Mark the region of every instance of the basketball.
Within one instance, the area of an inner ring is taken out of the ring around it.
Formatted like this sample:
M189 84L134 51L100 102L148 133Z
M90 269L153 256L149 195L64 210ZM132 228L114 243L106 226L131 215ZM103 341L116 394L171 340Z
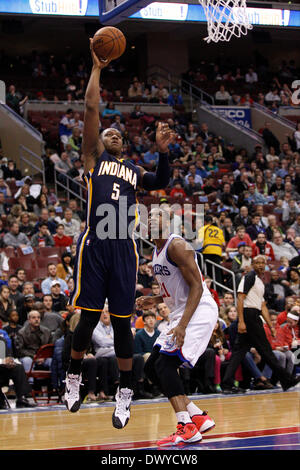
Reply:
M113 60L118 58L124 53L126 46L126 39L124 35L120 30L116 28L111 26L107 26L100 29L96 32L93 38L93 48L95 53L100 60Z

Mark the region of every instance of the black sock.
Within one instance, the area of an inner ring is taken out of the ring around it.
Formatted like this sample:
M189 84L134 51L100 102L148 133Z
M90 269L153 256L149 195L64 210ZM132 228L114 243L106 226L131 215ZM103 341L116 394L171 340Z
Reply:
M71 357L69 366L68 370L68 374L70 374L79 375L81 372L81 367L83 359L84 358L78 359L74 359Z
M131 389L133 388L132 381L132 370L128 371L120 371L120 383L119 388L127 388Z

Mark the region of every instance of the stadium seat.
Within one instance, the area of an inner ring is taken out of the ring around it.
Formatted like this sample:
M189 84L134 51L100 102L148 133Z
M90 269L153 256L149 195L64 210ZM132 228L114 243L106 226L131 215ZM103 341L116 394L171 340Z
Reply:
M51 370L39 370L34 368L39 365L39 360L42 359L52 358L54 350L54 344L48 344L41 346L34 356L30 370L26 374L28 378L33 378L34 380L31 392L33 400L37 405L40 402L46 402L46 406L50 404L51 398L56 404L61 401L59 395L52 396L53 391L52 387L51 374ZM41 385L47 387L47 392L42 391L39 386L37 387L39 380Z
M15 270L20 267L25 269L25 270L29 269L29 270L36 267L35 264L35 259L31 258L27 258L25 254L24 256L20 257L19 256L14 258L12 257L9 258L9 268Z
M59 257L61 256L61 251L60 247L39 247L39 255L43 257L55 256L55 255ZM50 259L49 262L51 261Z

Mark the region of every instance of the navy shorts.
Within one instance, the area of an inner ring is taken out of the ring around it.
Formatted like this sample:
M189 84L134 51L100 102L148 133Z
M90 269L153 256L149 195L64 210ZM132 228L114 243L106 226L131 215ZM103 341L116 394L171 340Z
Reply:
M74 280L74 290L70 297L70 304L74 307L94 311L102 311L106 300L108 299L109 313L115 316L128 317L132 315L134 306L138 264L138 254L136 244L132 239L116 239L112 240L108 239L102 240L97 237L96 233L88 229L81 234L78 240L76 257L73 276Z

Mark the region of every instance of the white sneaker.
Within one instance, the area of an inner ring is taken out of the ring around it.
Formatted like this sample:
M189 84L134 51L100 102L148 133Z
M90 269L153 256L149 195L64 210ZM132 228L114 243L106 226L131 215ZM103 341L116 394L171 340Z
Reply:
M81 404L80 393L80 386L84 384L81 383L82 378L81 374L79 375L68 374L66 375L65 386L65 393L64 397L66 406L69 411L72 412L77 412L79 409Z
M126 426L129 420L130 416L130 410L133 393L132 389L124 388L120 389L118 388L115 396L116 402L116 406L112 418L112 423L115 428L120 429Z

